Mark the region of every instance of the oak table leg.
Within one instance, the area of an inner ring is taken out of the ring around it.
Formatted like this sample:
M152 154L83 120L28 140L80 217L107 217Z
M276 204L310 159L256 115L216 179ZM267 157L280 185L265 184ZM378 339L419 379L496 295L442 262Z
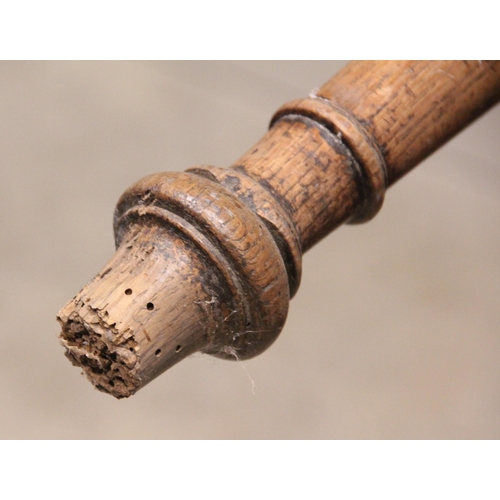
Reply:
M286 104L274 115L268 133L230 168L201 165L182 173L165 173L148 176L131 186L118 201L113 221L117 251L103 269L57 315L62 328L61 339L68 358L83 369L90 381L99 389L119 398L131 395L178 361L198 350L224 359L246 359L262 353L277 338L286 320L288 304L300 285L302 254L342 223L361 223L373 218L381 207L386 189L500 99L500 62L429 61L352 62L321 87L314 96Z

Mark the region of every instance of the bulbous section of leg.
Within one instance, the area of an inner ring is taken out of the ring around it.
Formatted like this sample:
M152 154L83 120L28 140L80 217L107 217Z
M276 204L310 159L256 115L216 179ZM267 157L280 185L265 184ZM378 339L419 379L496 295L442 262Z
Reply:
M149 176L139 181L124 193L117 205L114 221L117 252L104 268L58 315L62 328L61 340L71 361L81 367L97 388L118 397L129 396L167 369L191 353L199 351L228 359L246 359L260 354L277 338L285 322L289 300L289 287L287 273L280 251L270 231L262 219L226 188L208 179L190 173L163 173Z

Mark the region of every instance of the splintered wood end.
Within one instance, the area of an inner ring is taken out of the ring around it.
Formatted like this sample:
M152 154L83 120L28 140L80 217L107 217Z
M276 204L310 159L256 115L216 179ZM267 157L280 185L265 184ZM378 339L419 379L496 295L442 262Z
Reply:
M114 325L108 324L101 312L84 303L81 299L74 298L59 314L58 319L62 327L62 331L60 336L62 344L66 349L66 356L74 365L82 368L84 373L96 388L117 398L127 397L135 393L141 385L141 380L138 373L139 359L136 354L137 342L132 336L127 338L120 334Z
M198 305L207 302L211 299L196 280L196 266L201 265L181 240L174 245L166 245L171 235L162 228L148 225L132 229L128 237L100 273L77 294L59 313L57 318L62 328L60 339L68 358L74 365L82 368L83 372L96 388L117 398L129 397L158 375L185 357L203 348L208 342L207 332L211 323L206 316L207 310Z

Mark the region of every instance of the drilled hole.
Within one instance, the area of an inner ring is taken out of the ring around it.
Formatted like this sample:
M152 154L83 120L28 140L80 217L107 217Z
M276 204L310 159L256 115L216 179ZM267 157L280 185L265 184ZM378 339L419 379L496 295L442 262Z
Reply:
M176 352L179 352L182 348L182 346L181 345L177 345L175 349Z
M131 295L132 293L132 289L128 288L125 290L125 294L127 295Z
M157 349L155 352L155 355L158 356L161 354L161 349Z
M154 304L152 302L148 302L146 308L147 306L147 309L151 311L154 310Z

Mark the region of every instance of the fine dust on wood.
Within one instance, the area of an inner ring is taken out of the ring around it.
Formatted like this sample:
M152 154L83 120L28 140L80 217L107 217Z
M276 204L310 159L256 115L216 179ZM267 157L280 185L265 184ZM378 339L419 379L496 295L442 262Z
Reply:
M62 327L61 339L69 359L82 370L97 388L119 398L129 396L182 359L197 351L240 361L260 354L274 342L286 321L289 301L300 285L302 254L341 224L367 222L381 209L386 189L500 99L500 62L436 61L367 61L351 63L307 98L287 103L276 112L266 135L228 169L204 165L194 167L185 172L153 174L135 183L121 197L116 208L114 223L117 252L98 275L60 311L58 318Z

